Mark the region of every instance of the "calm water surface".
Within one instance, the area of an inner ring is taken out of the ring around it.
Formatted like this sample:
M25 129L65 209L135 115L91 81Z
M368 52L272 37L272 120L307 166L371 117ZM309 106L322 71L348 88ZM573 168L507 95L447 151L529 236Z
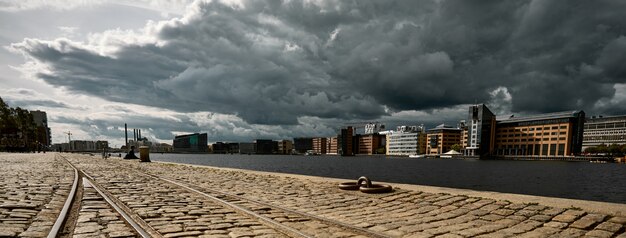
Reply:
M149 155L153 161L159 161L273 172L320 176L337 178L352 179L365 175L374 181L378 181L468 189L578 199L622 203L626 203L626 164L603 164L580 162L542 161L467 160L447 159L425 159L393 158L381 156L358 156L354 157L322 156L258 155L181 154L153 154Z

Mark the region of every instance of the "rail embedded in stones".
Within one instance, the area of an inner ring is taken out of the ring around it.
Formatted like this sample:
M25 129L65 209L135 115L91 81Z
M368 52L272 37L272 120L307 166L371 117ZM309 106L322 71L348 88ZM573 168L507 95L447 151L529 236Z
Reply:
M339 190L336 186L339 180L301 176L190 166L166 165L159 163L141 163L116 159L103 159L78 155L67 155L68 159L79 169L92 176L95 183L136 216L141 218L164 237L235 237L250 236L273 237L371 237L377 234L386 237L564 237L584 236L595 237L625 237L626 217L622 211L602 212L581 208L553 206L541 203L528 203L488 196L492 193L448 193L446 189L422 189L418 186L394 185L394 192L382 194L366 194L356 191ZM284 232L234 208L208 198L200 192L233 204L248 211L299 232ZM92 222L91 217L100 215L85 209L82 222ZM613 210L625 209L626 205L612 204ZM88 186L84 193L92 197L93 193ZM93 200L90 205L99 206L99 200ZM1 207L1 218L7 218Z

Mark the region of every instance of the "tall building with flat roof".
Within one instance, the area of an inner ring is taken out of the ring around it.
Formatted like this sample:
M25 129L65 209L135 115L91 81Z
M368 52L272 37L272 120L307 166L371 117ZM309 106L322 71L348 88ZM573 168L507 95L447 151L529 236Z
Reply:
M396 130L386 133L386 138L387 142L386 149L386 154L396 156L404 156L424 154L426 153L426 134L423 126L399 126Z
M264 139L258 139L255 141L256 147L256 154L272 154L276 152L278 147L277 142L272 140Z
M473 105L469 107L469 113L466 138L464 133L465 151L465 155L474 156L488 156L493 152L495 139L496 117L483 103L479 105Z
M328 137L327 140L327 145L326 150L327 148L326 154L337 155L338 153L338 137L336 136L332 137Z
M338 147L340 148L338 153L342 156L350 156L354 155L353 143L354 132L353 127L349 126L347 128L343 128L340 130L340 134L338 142L339 143Z
M46 146L46 147L51 145L51 137L50 128L48 127L47 120L47 116L46 112L37 110L33 111L30 111L34 121L37 126L37 141L42 144L40 145Z
M602 116L587 118L584 125L583 142L583 148L597 146L604 144L604 145L619 144L626 144L626 114L621 116L612 116L604 117Z
M278 141L278 153L281 154L291 154L293 149L293 142L290 140L282 140Z
M313 152L317 154L326 154L327 150L327 139L324 137L318 137L312 139L313 145Z
M426 154L433 155L437 155L445 153L451 150L452 145L458 144L460 145L461 141L462 129L442 124L434 128L427 130L426 149Z
M491 156L522 156L553 157L575 155L582 151L583 134L585 113L581 111L570 111L549 113L518 117L514 116L495 117L484 104L470 107L469 115L470 119L468 145L467 151L482 157Z
M294 138L294 149L297 153L301 153L301 154L313 149L313 144L312 139L314 138L305 137L301 137L299 138Z
M496 125L495 147L493 155L506 156L510 155L517 156L567 156L581 153L582 147L585 112L581 111L568 111L566 112L559 112L520 117L513 116L502 119L498 119Z
M207 133L194 133L190 134L175 136L173 143L173 152L196 153L206 153L208 149L208 138ZM224 151L228 151L227 145L224 145ZM217 147L213 146L214 151L215 153Z

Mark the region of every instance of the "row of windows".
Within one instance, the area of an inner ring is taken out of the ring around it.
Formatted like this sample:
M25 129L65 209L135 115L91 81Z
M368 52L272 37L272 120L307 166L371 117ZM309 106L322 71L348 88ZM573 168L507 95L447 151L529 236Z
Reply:
M550 126L541 127L521 128L499 128L498 131L499 133L508 132L512 132L531 131L537 131L548 130L553 129L551 130L563 129L567 129L567 126L565 125L562 125L558 126Z
M535 136L558 135L565 135L568 133L565 131L561 131L559 132L552 132L534 133L515 134L499 134L496 136L497 138L510 137L520 137Z
M604 123L590 124L586 124L584 125L584 129L606 129L621 128L625 128L626 126L626 122L615 122L613 123Z
M496 141L497 143L516 142L521 142L544 141L549 141L566 140L566 137L555 137L547 138L549 137L545 137L543 138L531 138L525 139L527 138L521 139L497 139Z
M511 146L513 145L504 146L500 146L495 149L495 155L511 155L534 156L561 156L565 155L565 144L529 144L527 145L519 145Z

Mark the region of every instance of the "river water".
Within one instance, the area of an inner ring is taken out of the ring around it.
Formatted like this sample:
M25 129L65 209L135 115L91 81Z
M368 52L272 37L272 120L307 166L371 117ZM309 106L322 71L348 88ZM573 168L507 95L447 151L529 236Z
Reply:
M626 204L626 164L605 164L582 162L548 161L473 160L447 159L402 158L379 156L359 156L351 157L329 156L257 155L183 154L157 154L153 153L149 155L153 161L159 161L242 169L349 179L356 179L361 176L366 176L377 182L388 182L446 187L554 197L621 203Z

